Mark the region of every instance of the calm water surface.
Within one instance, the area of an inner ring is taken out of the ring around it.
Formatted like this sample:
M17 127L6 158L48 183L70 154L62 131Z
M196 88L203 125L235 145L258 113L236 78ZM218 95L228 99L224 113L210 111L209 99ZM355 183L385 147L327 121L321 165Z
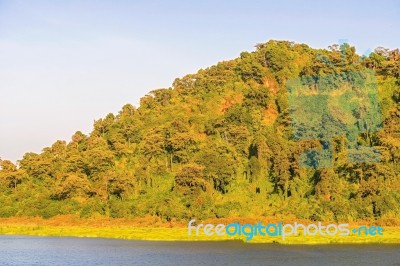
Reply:
M247 244L240 242L229 241L225 242L174 242L136 241L90 238L27 237L23 236L0 236L0 265L83 265L87 266L94 265L325 265L400 265L400 245L318 245L310 246L302 245L290 246L275 244Z

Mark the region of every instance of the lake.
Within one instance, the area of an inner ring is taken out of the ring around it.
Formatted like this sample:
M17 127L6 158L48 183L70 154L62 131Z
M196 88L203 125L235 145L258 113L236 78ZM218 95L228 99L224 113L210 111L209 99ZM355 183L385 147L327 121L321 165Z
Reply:
M379 245L375 244L355 245L292 245L266 244L247 244L237 241L213 242L174 242L140 241L121 240L94 238L48 237L0 236L0 265L83 265L87 266L94 265L135 265L325 265L400 265L400 245Z

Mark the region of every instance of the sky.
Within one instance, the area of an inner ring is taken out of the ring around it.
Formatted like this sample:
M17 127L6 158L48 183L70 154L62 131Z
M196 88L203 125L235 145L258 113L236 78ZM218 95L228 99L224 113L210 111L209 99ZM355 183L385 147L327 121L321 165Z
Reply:
M139 99L153 89L170 87L174 79L207 67L221 61L238 57L242 51L253 51L255 44L265 42L271 39L292 41L307 44L315 48L325 48L344 39L356 47L360 55L380 46L392 49L400 47L400 1L377 1L238 1L234 0L212 1L188 1L60 0L36 1L0 0L0 158L17 161L27 152L40 153L43 148L49 146L57 140L69 140L78 129L87 135L92 129L94 120L104 117L109 113L117 114L124 104L130 103L138 107Z

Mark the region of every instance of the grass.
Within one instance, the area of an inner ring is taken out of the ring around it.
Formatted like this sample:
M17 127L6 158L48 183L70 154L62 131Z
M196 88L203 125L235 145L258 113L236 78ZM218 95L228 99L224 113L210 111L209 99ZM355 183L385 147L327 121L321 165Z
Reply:
M200 241L241 240L250 243L270 243L293 244L328 244L345 243L349 244L354 243L393 243L400 244L400 227L384 227L384 232L383 236L358 236L358 235L326 237L320 236L306 236L300 235L287 237L283 241L280 236L275 237L263 236L255 236L251 241L247 241L245 236L238 237L222 236L207 236L201 233L196 237L194 229L191 236L188 235L188 231L186 226L182 224L174 226L163 224L149 226L145 226L140 224L133 224L127 220L113 222L112 220L79 220L75 225L71 225L71 221L61 223L57 222L39 219L31 221L27 219L20 221L0 219L0 235L19 235L40 236L83 237L107 238L137 240L172 241Z

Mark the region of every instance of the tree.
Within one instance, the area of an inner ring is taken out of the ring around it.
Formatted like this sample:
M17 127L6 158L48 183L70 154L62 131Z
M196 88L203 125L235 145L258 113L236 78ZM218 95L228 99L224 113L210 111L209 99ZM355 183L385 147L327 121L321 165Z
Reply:
M234 159L237 157L234 151L227 145L222 143L217 146L210 146L205 143L196 156L195 161L200 165L204 166L204 174L209 181L213 182L214 189L222 193L227 193L228 189L228 186L234 178L237 173L236 169L237 161Z
M0 160L0 181L1 187L6 188L12 188L16 191L18 184L20 184L23 178L23 171L17 168L11 161L7 160Z
M185 195L197 193L201 190L205 192L210 187L204 177L204 167L195 163L191 163L183 166L181 170L176 174L175 178L175 182L177 186L183 193Z

